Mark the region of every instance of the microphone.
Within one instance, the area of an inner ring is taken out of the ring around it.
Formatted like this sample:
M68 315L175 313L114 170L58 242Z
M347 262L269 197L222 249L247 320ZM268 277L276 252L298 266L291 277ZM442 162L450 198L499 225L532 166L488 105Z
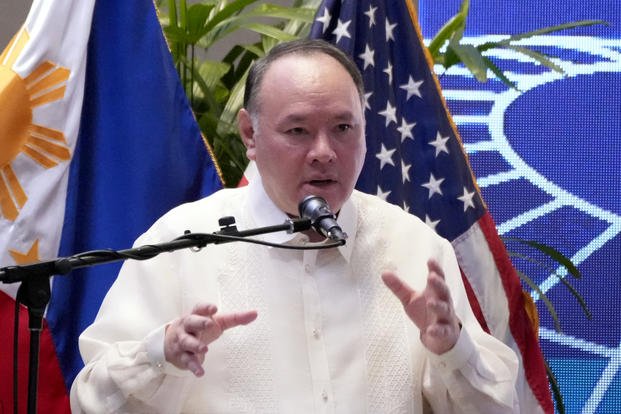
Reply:
M345 241L348 236L341 228L337 222L335 214L331 210L326 200L319 196L309 195L300 202L298 207L300 217L309 219L311 220L311 224L316 231L325 237L337 241Z

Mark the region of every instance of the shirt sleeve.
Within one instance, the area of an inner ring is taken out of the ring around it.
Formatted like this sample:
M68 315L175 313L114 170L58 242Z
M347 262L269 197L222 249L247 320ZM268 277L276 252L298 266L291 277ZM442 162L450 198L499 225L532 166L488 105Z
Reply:
M518 360L516 354L502 342L483 331L471 310L451 245L447 242L440 262L445 272L446 281L450 288L456 312L462 324L462 328L457 342L453 348L444 354L438 355L428 351L423 375L423 393L434 412L449 413L519 413L519 403L515 386L518 373Z
M118 342L111 345L97 344L85 336L81 341L81 348L97 347L106 349L94 359L88 362L76 378L71 389L71 408L73 413L115 413L119 412L154 413L180 412L182 399L173 396L183 396L191 374L180 370L166 362L158 362L148 353L153 344L148 344L155 338L146 338L142 341L132 341ZM160 333L156 332L153 337L158 337Z
M165 361L163 346L166 325L181 314L182 310L171 259L164 254L144 262L126 261L103 302L94 323L83 332L79 340L80 349L85 365L73 382L70 396L72 413L150 412L180 412L186 389L193 375L188 371L182 371ZM146 238L141 238L135 244L145 244Z

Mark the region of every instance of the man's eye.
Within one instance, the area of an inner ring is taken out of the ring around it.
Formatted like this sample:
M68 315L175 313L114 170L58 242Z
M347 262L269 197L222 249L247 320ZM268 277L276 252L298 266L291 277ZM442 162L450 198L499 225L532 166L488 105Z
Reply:
M351 129L352 129L352 125L348 124L339 124L337 128L338 128L339 131L347 131Z
M306 131L304 128L300 127L295 127L290 129L286 132L292 135L301 135L305 133Z

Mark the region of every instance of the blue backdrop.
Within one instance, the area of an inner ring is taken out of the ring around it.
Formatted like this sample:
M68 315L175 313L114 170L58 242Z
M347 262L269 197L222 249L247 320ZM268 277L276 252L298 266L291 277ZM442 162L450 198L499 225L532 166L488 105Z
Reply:
M576 20L599 19L608 21L611 25L577 29L526 40L524 44L556 55L567 76L560 75L512 51L493 52L489 55L518 85L520 92L510 89L495 79L481 85L464 68L456 67L444 73L438 68L445 97L461 135L484 197L502 235L536 240L556 247L577 264L583 275L582 279L566 278L583 297L592 314L590 320L576 299L554 273L566 274L552 263L534 252L508 242L508 249L520 255L527 254L532 259L512 258L517 268L534 279L550 299L559 315L562 331L558 332L544 303L534 291L541 319L540 339L545 356L558 378L568 413L621 413L621 323L617 314L621 297L621 56L621 0L516 1L472 0L465 41L475 44L492 39ZM460 0L419 0L420 20L425 39L430 39L459 8ZM542 260L550 269L532 262Z

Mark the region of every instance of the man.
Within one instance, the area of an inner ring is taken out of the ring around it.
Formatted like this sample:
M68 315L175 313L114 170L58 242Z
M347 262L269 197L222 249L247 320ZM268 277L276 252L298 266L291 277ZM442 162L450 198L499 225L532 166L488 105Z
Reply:
M298 204L307 195L321 195L338 214L339 225L350 235L345 246L333 249L296 251L238 243L207 247L200 252L182 251L143 262L126 262L94 322L82 335L79 343L86 365L73 384L71 395L73 412L309 413L318 412L359 413L419 413L429 409L439 413L463 412L494 413L518 411L514 388L518 359L511 350L481 330L469 306L451 245L418 219L377 198L353 190L365 157L363 87L357 68L339 49L322 41L304 40L281 44L254 65L247 82L245 106L238 115L239 129L250 159L256 162L260 177L244 189L226 189L200 201L174 208L136 241L137 245L169 241L187 230L213 233L218 217L235 215L239 229L278 224L297 214ZM301 245L323 239L316 232L292 235L276 233L262 237L269 242Z

